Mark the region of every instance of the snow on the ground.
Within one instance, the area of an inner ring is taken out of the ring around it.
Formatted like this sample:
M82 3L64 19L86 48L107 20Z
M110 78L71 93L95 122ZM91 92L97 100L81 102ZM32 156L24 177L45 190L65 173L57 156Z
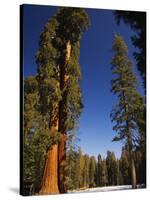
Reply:
M68 193L78 193L93 192L103 192L112 191L123 190L127 190L132 188L132 186L130 185L122 185L120 186L111 186L101 187L89 188L80 190L76 190L68 191ZM139 185L138 188L140 188Z

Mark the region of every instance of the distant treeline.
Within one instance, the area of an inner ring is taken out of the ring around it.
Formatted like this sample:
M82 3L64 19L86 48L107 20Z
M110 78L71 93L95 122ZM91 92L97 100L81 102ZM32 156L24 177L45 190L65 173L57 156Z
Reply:
M129 158L128 152L125 146L122 150L122 151L120 159L117 159L114 152L108 151L107 150L107 154L106 158L101 158L103 157L99 154L97 159L95 156L90 156L87 154L83 154L81 148L80 148L76 151L71 148L68 150L67 157L68 166L67 169L68 178L67 179L67 186L68 190L80 189L105 186L126 185L130 185L131 183L131 174ZM145 171L144 163L142 161L142 157L141 152L137 151L135 152L134 153L134 157L136 165L137 177L137 184L145 184Z

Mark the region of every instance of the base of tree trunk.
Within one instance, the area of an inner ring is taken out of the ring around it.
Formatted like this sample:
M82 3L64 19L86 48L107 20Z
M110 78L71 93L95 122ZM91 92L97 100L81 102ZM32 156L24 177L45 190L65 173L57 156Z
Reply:
M47 159L45 165L43 178L40 192L38 193L42 195L43 194L57 194L59 193L58 184L58 144L57 146L56 144L51 147L53 148L49 150L47 154Z
M137 188L136 185L136 173L135 164L133 158L131 158L131 169L132 183L132 189L136 189Z

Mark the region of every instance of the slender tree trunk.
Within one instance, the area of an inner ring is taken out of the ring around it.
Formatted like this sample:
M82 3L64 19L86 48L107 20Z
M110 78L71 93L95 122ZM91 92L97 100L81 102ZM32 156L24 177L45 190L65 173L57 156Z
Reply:
M66 84L69 78L69 77L66 73L66 69L69 61L70 59L71 49L71 45L69 40L66 45L66 53L64 61L62 66L60 70L60 88L63 93L62 101L60 102L59 107L59 131L61 134L60 139L58 145L58 162L59 160L58 167L59 167L58 172L59 173L58 177L59 187L60 193L65 193L67 192L66 183L66 145L67 136L66 133L66 128L64 124L67 117L67 114L64 108L64 107L66 104L66 97L67 93L66 88Z
M133 147L131 135L130 131L129 120L127 119L126 123L128 131L127 135L127 139L129 151L130 168L131 173L131 177L132 189L135 189L136 187L136 172L134 160L133 155ZM125 95L123 91L123 96L125 104L125 112L129 111L128 110L128 104L127 106L125 99Z
M136 189L136 173L135 164L132 153L131 154L131 159L130 157L131 167L131 175L132 185L132 189Z
M134 159L133 154L133 149L132 151L133 146L132 148L131 134L129 132L128 139L129 153L130 166L131 176L132 189L136 189L136 172Z

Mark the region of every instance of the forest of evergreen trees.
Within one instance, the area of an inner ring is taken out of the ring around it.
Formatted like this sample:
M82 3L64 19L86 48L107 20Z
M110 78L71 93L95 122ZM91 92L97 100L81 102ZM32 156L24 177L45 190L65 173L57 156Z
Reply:
M65 193L69 190L73 190L104 186L127 185L132 185L133 190L139 184L146 186L146 107L145 98L138 91L138 83L132 68L132 64L128 57L128 48L123 38L119 35L115 34L112 46L113 56L111 60L111 68L113 76L110 87L111 92L117 97L116 104L113 108L110 117L114 125L112 130L116 131L116 135L113 141L124 141L120 158L116 158L115 153L108 150L105 158L101 156L101 151L97 158L83 153L81 148L74 145L75 130L79 122L79 118L83 108L82 93L80 86L81 74L79 62L80 44L80 40L89 26L89 17L84 9L80 8L69 8L59 8L57 13L50 19L44 27L39 40L39 48L36 54L37 72L35 76L26 77L24 80L24 113L23 117L24 121L23 146L23 195ZM141 13L142 19L138 24L139 14L133 12L131 15L127 12L123 13L117 10L114 14L118 20L123 20L137 31L141 30L142 34L138 37L144 37L145 31L143 27L143 22L145 19L145 15ZM138 68L141 72L142 76L144 89L146 89L145 72L145 46L141 46L141 41L134 37L133 42L135 46L142 50L134 54L136 59ZM138 26L133 26L135 21ZM144 67L141 69L141 62Z
M123 147L122 150L121 156L118 160L115 155L114 152L108 151L107 150L107 154L106 158L103 157L99 154L97 158L94 156L90 156L87 154L83 154L81 149L80 147L75 151L72 147L68 150L67 155L67 159L68 165L67 172L68 170L67 177L67 186L68 190L72 190L89 188L96 187L108 186L127 185L131 185L131 177L130 166L129 155L128 151L126 147ZM138 158L142 156L139 152L134 152L134 157L136 165L137 173L137 183L139 184L143 184L144 182L143 178L144 172L140 170L143 169L143 164L141 159Z

